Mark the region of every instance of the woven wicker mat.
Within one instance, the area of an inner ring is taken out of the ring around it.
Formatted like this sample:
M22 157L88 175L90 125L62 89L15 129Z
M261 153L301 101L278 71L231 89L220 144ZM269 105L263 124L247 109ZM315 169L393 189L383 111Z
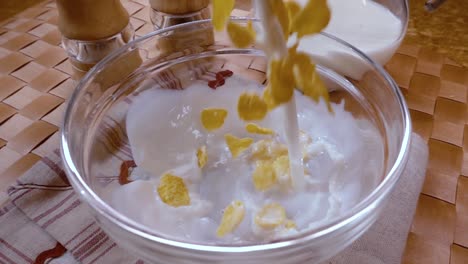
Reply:
M430 150L430 160L426 180L409 237L403 263L444 264L448 263L457 264L468 263L468 126L467 104L468 71L443 56L423 47L404 43L386 67L404 92L412 114L414 130L427 140ZM59 46L60 34L56 28L57 12L53 0L37 5L0 24L0 202L6 200L5 188L50 151L59 146L58 130L65 107L65 102L74 88L75 83L71 78L72 70L65 53ZM152 31L152 25L148 21L148 13L147 0L124 0L124 4L132 16L131 21L138 37Z

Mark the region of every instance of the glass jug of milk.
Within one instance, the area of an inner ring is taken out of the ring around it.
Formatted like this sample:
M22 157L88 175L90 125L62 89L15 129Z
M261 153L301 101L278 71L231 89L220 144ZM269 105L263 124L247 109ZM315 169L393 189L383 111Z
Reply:
M331 19L328 26L324 31L329 34L345 41L358 49L376 62L382 65L387 63L401 43L406 33L408 18L408 4L407 0L328 0L328 4L331 10ZM328 41L325 46L324 36L318 36L306 37L302 39L298 49L310 53L317 62L338 70L343 74L358 80L367 70L361 59L351 55L350 49L344 49L343 46L330 46ZM308 0L294 0L301 5L305 5Z

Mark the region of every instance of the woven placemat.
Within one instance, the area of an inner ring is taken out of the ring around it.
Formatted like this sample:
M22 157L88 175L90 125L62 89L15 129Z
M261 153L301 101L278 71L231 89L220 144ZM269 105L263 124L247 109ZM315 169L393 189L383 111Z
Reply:
M440 54L434 52L427 48L412 44L403 44L398 52L386 66L406 96L413 120L413 129L427 140L430 151L430 160L426 180L409 237L403 263L446 264L457 264L468 263L468 124L467 106L468 71ZM0 203L7 198L5 191L10 184L43 157L59 146L59 136L58 131L67 100L76 85L75 81L71 78L72 70L65 53L60 47L60 34L57 29L57 12L54 1L46 1L21 13L14 17L0 24ZM132 16L131 21L138 37L152 31L152 26L149 22L149 8L146 0L124 0L124 5ZM238 69L246 74L255 73L254 68L265 66L249 62L239 61ZM246 65L251 71L245 70Z

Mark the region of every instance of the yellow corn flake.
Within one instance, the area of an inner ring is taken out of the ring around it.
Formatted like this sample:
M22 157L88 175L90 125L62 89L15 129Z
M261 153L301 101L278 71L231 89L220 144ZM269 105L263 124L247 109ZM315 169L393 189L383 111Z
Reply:
M281 104L288 102L292 98L295 84L294 79L294 75L292 71L292 66L291 61L283 58L278 60L271 60L269 66L268 73L268 77L269 83L263 94L264 100L267 104L268 108L271 109Z
M269 189L275 185L277 181L274 168L273 166L273 162L269 160L261 160L256 162L256 167L253 173L252 177L253 183L257 191L264 191Z
M296 224L293 220L287 219L284 224L285 229L289 230L292 229L297 229L297 225Z
M271 88L270 90L268 86L264 89L263 96L264 97L262 97L264 101L267 105L268 110L272 110L279 105L273 98L271 94Z
M227 110L219 108L208 108L210 109L206 109L202 110L201 115L201 120L202 124L206 130L211 131L218 129L223 126L225 119L226 118L228 114Z
M188 190L182 178L175 176L171 174L164 174L160 180L159 186L157 188L158 193L162 201L167 204L174 207L185 206L190 205L190 198Z
M280 205L276 203L272 203L265 205L256 215L254 220L257 225L263 228L268 229L272 229L281 225L286 221L286 212L284 208Z
M286 1L285 4L285 8L286 8L289 20L289 33L293 32L292 31L292 22L300 11L301 11L302 8L301 7L297 2L293 1Z
M215 29L215 30L220 31L224 29L225 25L228 20L233 9L235 4L235 0L212 0L212 22Z
M291 182L290 171L290 164L289 157L286 155L282 155L275 159L273 163L273 168L275 172L275 174L279 182L288 184Z
M296 84L299 89L303 91L306 95L310 96L315 92L307 89L315 90L312 83L310 83L316 74L315 68L316 68L311 59L307 54L299 52L294 54L292 59L294 62L293 70L294 78ZM318 96L316 97L312 97L313 101L318 101Z
M254 34L256 34L254 28L253 29L253 24L251 20L250 19L247 23L247 29Z
M208 159L207 153L207 149L206 146L202 146L197 150L197 154L196 155L198 160L198 164L199 168L203 168L206 164Z
M292 60L294 64L293 69L294 78L296 86L307 96L317 102L319 101L320 97L323 98L327 105L330 112L332 112L331 105L329 99L329 94L327 89L317 73L315 65L309 55L305 53L300 52L292 55Z
M229 205L225 208L221 222L217 230L217 235L218 237L222 237L229 233L233 232L239 225L242 221L244 217L245 213L245 209L244 205L241 201L235 200L237 201L234 201Z
M227 27L227 31L231 40L236 47L241 48L245 48L251 45L255 42L255 32L251 26L244 27L238 24L232 22L228 22Z
M248 123L245 128L247 132L256 134L269 135L275 134L275 132L271 129L259 126L259 125L253 123Z
M288 60L290 60L289 64L290 63L295 64L292 61L294 60L296 55L297 55L297 49L299 45L299 42L296 42L294 45L289 48L288 47L288 52L286 58Z
M273 141L271 140L261 140L257 142L252 146L252 151L251 158L257 160L262 160L269 159L270 157L270 148L269 148Z
M230 134L226 134L225 136L225 140L233 158L237 157L243 152L250 147L250 146L253 142L253 138L239 138L234 136Z
M274 158L279 156L286 155L288 154L288 150L286 146L275 141L271 140L261 140L257 142L252 146L252 151L251 158L255 160L266 160Z
M279 103L283 103L288 102L291 98L293 94L294 88L294 76L292 70L293 65L291 64L289 60L281 59L283 60L272 60L270 64L270 72L269 76L271 92L273 99Z
M288 12L284 3L283 0L272 0L271 3L272 12L275 14L281 26L283 33L284 38L287 39L289 36L289 30L290 22Z
M239 116L241 119L246 121L261 120L265 117L268 111L268 107L265 101L261 97L254 93L242 93L239 98L238 103L238 108L237 106Z
M292 22L291 28L292 32L296 32L298 34L298 38L309 35L321 32L328 24L331 16L329 8L327 4L327 0L309 0L302 10L295 16Z

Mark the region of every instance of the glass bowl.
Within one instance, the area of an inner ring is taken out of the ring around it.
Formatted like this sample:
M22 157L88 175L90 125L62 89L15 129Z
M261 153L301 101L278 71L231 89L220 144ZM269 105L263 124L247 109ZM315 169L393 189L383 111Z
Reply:
M344 101L346 109L356 118L367 120L376 128L383 143L383 166L380 174L374 175L375 183L369 191L362 194L362 199L337 217L320 223L309 229L296 235L268 243L237 245L199 244L167 237L123 215L106 203L101 195L110 182L123 181L133 166L131 154L125 129L125 116L134 96L147 89L182 89L191 83L209 76L215 78L213 72L228 69L243 78L262 84L265 80L266 59L262 51L254 47L243 49L233 48L224 33L213 33L210 20L204 20L171 27L151 33L129 43L100 62L81 80L69 101L61 131L61 151L66 172L72 185L84 203L88 206L100 225L117 244L143 259L156 263L318 263L336 254L355 240L375 222L383 208L388 195L398 180L407 160L411 129L409 113L403 97L395 83L379 64L375 63L360 51L343 41L325 33L315 37L323 44L338 46L341 51L360 59L353 65L361 69L359 76L347 76L346 62L323 65L318 63L317 70L329 90L332 102ZM248 19L232 19L236 23L245 25ZM321 58L311 52L311 56L320 62Z

